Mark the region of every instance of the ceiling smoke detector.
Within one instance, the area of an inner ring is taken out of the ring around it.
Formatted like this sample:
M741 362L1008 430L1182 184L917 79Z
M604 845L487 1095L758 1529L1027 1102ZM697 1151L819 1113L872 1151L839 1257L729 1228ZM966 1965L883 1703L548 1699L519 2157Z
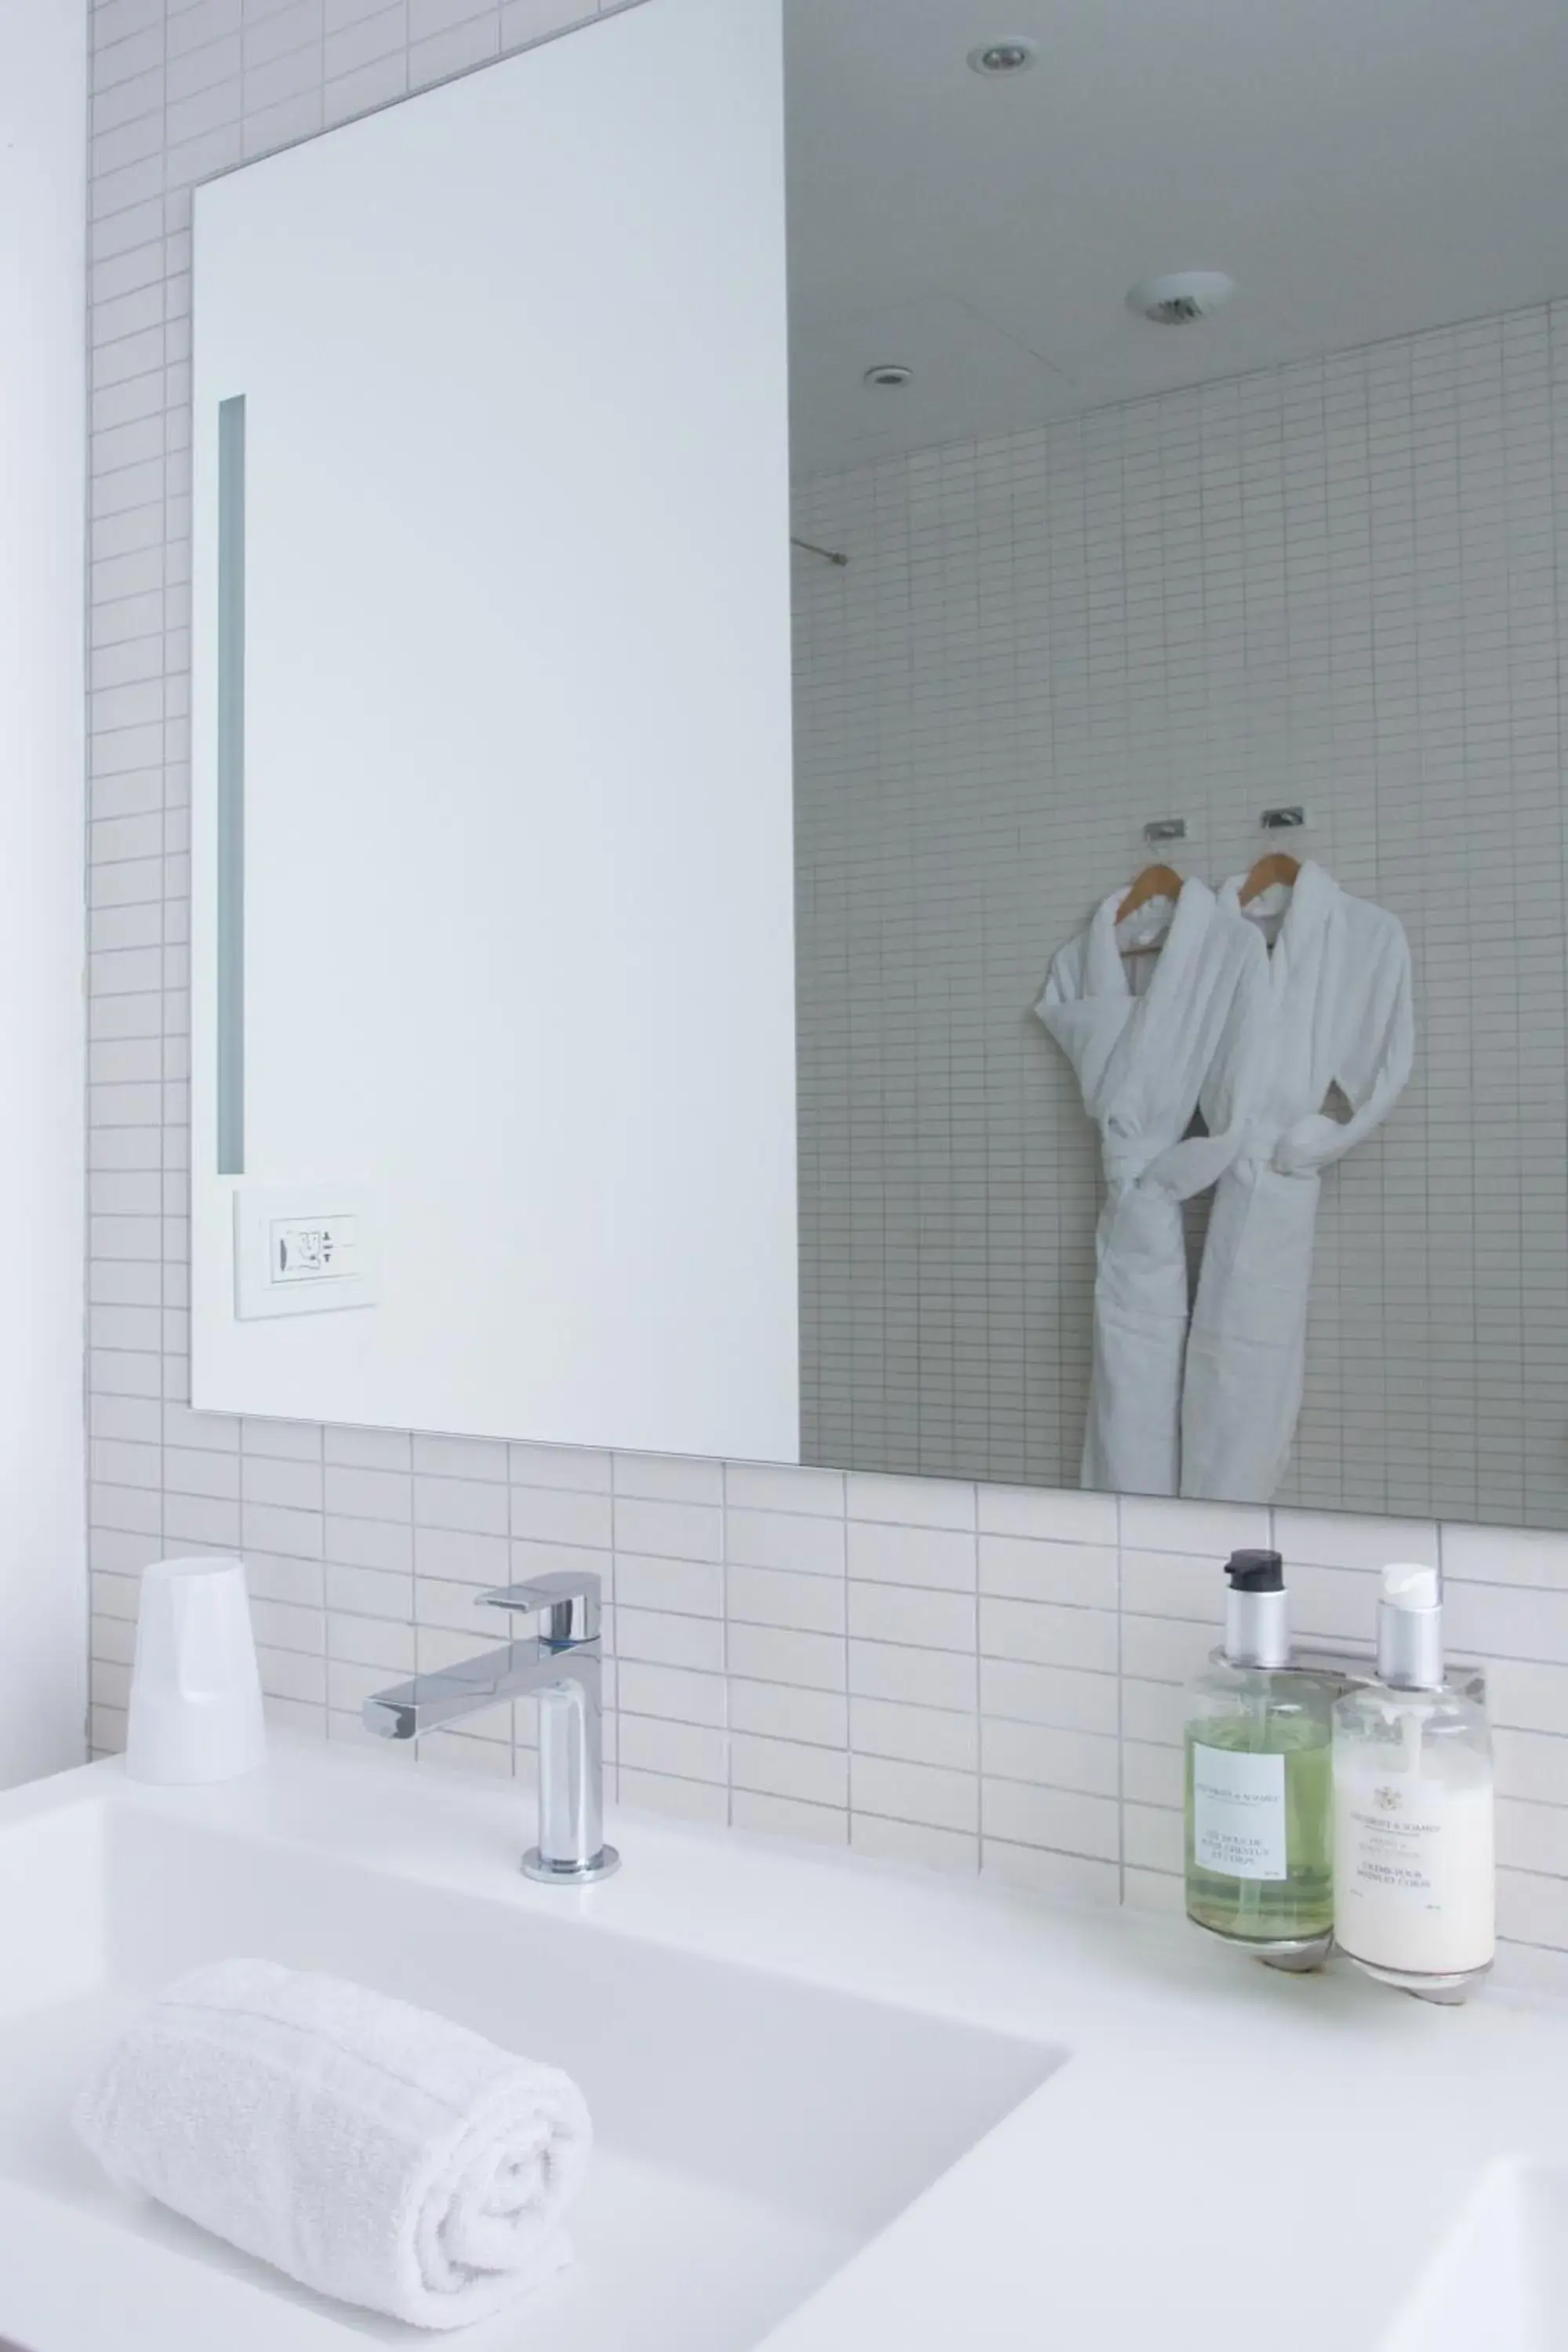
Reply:
M968 52L967 62L972 70L987 78L1002 78L1016 74L1033 66L1037 56L1037 44L1026 38L1015 37L997 39L981 45Z
M1222 272L1194 270L1166 274L1146 279L1132 288L1126 298L1129 310L1155 324L1178 325L1197 322L1224 306L1235 293L1235 282Z
M862 381L867 388L880 391L901 389L913 382L914 370L909 364L889 362L875 365L865 370Z

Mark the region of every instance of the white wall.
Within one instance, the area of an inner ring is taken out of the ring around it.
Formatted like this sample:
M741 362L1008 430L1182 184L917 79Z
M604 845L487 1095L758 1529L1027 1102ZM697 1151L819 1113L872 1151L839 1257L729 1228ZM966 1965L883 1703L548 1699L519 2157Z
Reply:
M0 1783L78 1762L85 1751L85 1589L82 1439L83 793L81 694L85 248L86 10L56 0L9 0L0 14L0 1100L6 1108L0 1183Z
M795 528L851 562L796 559L805 1459L927 1474L1075 1484L1087 1382L1100 1154L1068 1064L1030 1012L1051 956L1105 894L1147 860L1145 821L1185 817L1177 866L1215 880L1251 865L1264 806L1303 803L1314 822L1305 842L1346 887L1393 908L1408 930L1416 966L1417 1066L1388 1125L1324 1181L1303 1412L1281 1504L1553 1527L1568 1525L1568 1047L1561 761L1568 713L1560 666L1563 567L1568 560L1568 305L1530 309L821 479L797 497Z

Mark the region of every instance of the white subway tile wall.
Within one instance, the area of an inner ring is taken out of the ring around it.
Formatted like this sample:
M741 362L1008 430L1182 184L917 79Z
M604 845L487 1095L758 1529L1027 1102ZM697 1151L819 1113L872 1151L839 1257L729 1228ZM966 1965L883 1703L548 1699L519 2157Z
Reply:
M329 1738L361 1740L360 1704L386 1682L485 1639L478 1588L560 1564L599 1571L608 1601L610 1786L625 1802L1087 1900L1169 1908L1179 1901L1180 1680L1213 1641L1223 1551L1278 1529L1314 1630L1367 1633L1376 1563L1440 1543L1458 1631L1493 1663L1504 1819L1503 1925L1521 1940L1568 1948L1568 1538L1298 1514L1224 1511L963 1482L642 1457L193 1414L187 1402L188 234L192 180L586 16L551 0L100 0L94 26L91 835L91 1424L92 1742L102 1752L121 1745L140 1570L164 1553L238 1546L247 1559L268 1703L275 1720ZM522 1706L423 1742L417 1765L531 1779L534 1716ZM995 575L952 638L994 681L1014 678L1013 583ZM999 1412L1031 1419L1049 1386L985 1391L984 1352L969 1351L952 1405L953 1429L976 1444ZM963 1330L986 1276L975 1253L888 1339ZM1081 628L1125 593L1086 546L1086 569L1057 577L1053 626ZM1162 784L1168 716L1191 710L1174 673L1169 709L1129 704L1129 767ZM989 1311L1015 1317L1021 1367L1061 1370L1056 1339L1028 1330L1023 1290L1005 1284ZM952 530L972 530L974 451L913 463L942 505L949 464L964 473ZM1247 497L1276 511L1277 436L1265 432L1247 457ZM1546 321L1538 313L1485 330L1498 352L1540 350ZM975 776L1016 760L1005 698ZM1465 872L1458 815L1431 846L1431 875ZM1022 1156L989 1213L1025 1225ZM1082 704L1063 703L1056 722L1064 765L1083 736ZM1128 423L1087 419L1083 446L1121 448ZM844 1238L879 1254L915 1248L913 1229ZM1032 658L1017 666L1037 718L1047 680ZM1469 1235L1461 1223L1441 1245L1462 1282ZM990 476L992 506L1013 503L1011 460ZM865 492L903 507L900 478L879 472ZM1152 520L1181 494L1149 477ZM1366 748L1347 706L1345 759ZM1535 494L1528 462L1509 511ZM1363 835L1348 824L1340 869ZM953 1058L969 1049L955 1010Z
M1568 307L1538 308L1090 414L1035 431L928 450L800 487L795 528L849 563L795 555L805 1447L811 1459L952 1477L1073 1483L1081 1443L1100 1167L1068 1065L1031 1013L1052 954L1148 856L1145 821L1185 818L1176 865L1216 879L1252 864L1265 807L1305 805L1310 853L1404 919L1415 955L1420 1056L1391 1122L1324 1183L1304 1409L1284 1501L1337 1509L1568 1525L1568 958L1565 954L1560 580L1568 556Z

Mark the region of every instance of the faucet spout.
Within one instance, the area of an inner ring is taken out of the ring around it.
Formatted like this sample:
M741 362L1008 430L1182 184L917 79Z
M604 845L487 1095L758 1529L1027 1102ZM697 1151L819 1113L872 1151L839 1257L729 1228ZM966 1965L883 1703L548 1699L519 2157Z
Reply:
M618 1866L618 1855L603 1840L603 1752L599 1579L584 1575L550 1577L479 1595L479 1604L542 1615L546 1631L532 1638L507 1643L376 1694L363 1703L363 1720L373 1734L393 1739L416 1739L435 1728L525 1696L540 1701L539 1842L523 1859L524 1874L551 1884L582 1884L607 1875Z
M506 1643L437 1671L419 1675L365 1701L363 1717L367 1727L383 1737L397 1740L413 1738L485 1709L542 1690L546 1684L572 1675L597 1675L598 1654L586 1655L586 1643L574 1654L537 1638Z

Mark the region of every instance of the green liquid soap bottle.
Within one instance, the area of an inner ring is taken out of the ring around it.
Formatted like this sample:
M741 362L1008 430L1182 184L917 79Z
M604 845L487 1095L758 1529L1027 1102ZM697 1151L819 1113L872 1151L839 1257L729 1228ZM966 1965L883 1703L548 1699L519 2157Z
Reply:
M1328 1956L1333 1928L1331 1722L1334 1690L1324 1679L1289 1668L1289 1605L1280 1555L1271 1551L1239 1551L1229 1559L1225 1646L1189 1687L1185 1737L1185 1885L1187 1915L1198 1925L1255 1956L1289 1968L1313 1968Z

